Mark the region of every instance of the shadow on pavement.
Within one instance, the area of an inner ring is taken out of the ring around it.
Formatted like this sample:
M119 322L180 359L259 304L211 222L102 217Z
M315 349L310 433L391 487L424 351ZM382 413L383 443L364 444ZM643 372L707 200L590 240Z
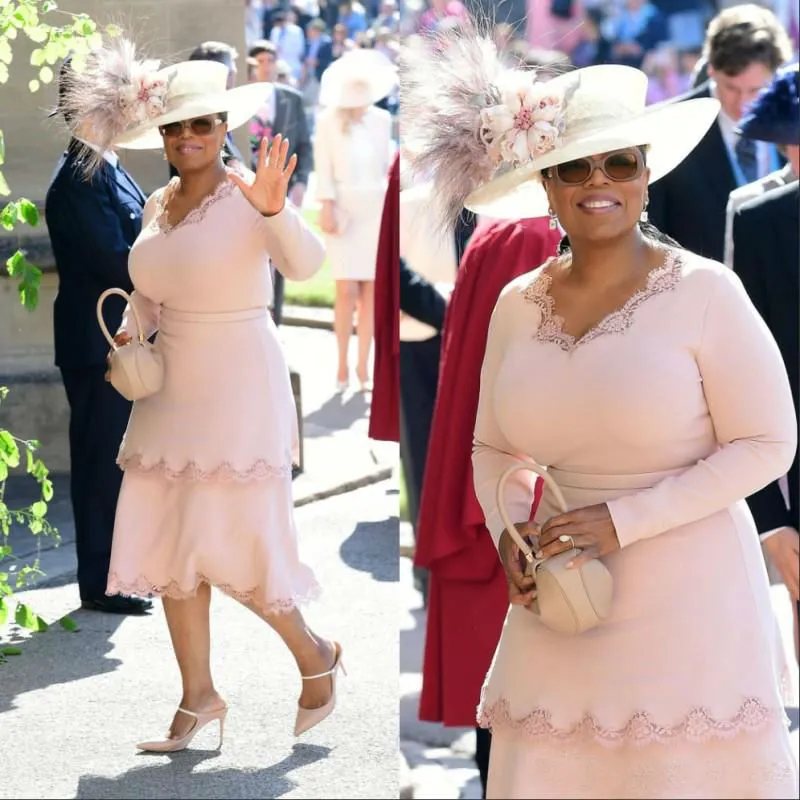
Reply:
M385 582L399 582L399 517L393 516L381 521L372 521L358 522L350 536L341 544L340 553L343 562L357 570L370 573L375 580Z
M80 626L78 632L69 632L55 623L46 631L32 635L24 641L15 643L22 651L21 655L12 657L1 667L2 675L0 682L0 714L13 708L15 699L21 695L53 685L82 680L88 677L113 671L122 663L120 659L110 658L107 654L115 647L110 640L126 617L78 609L67 614Z
M293 771L326 758L333 749L315 745L295 744L290 755L274 765L261 769L197 769L220 754L216 751L189 750L167 755L142 754L141 759L160 758L159 764L139 766L115 778L92 775L85 775L80 778L75 796L76 800L101 799L106 800L157 797L185 798L193 800L203 798L279 798L297 787L298 783L287 776Z
M367 416L370 406L366 394L357 392L351 395L344 402L344 396L338 393L333 395L321 406L316 410L304 417L304 436L311 438L328 435L330 430L347 430L355 423Z

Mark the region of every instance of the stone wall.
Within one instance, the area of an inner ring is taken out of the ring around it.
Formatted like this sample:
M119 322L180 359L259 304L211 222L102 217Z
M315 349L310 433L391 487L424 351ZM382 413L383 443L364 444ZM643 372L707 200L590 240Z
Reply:
M58 286L44 220L38 229L19 228L11 234L0 230L0 259L4 262L17 247L24 246L31 261L45 269L39 309L31 314L20 307L14 284L0 267L0 384L10 387L12 393L0 409L0 427L8 427L18 434L41 439L43 457L54 471L68 471L66 400L60 378L52 363L52 303ZM87 14L100 24L117 23L130 33L145 55L165 61L183 61L197 44L205 40L225 41L239 50L239 83L246 81L243 0L59 0L60 10ZM28 65L33 44L21 36L14 40L10 82L0 86L0 124L6 139L6 165L2 168L15 197L26 196L43 210L47 188L56 164L68 138L60 118L47 119L46 114L56 101L55 83L42 87L36 94L29 93L28 82L36 76L36 70ZM160 151L120 151L121 160L147 194L164 184L169 171ZM246 148L246 136L241 128L234 136L241 148ZM57 25L59 11L46 19Z

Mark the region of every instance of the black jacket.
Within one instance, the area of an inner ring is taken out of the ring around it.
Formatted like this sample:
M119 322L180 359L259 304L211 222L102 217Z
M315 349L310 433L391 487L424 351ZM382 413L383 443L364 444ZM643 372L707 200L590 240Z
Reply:
M109 288L120 288L130 293L132 286L128 272L129 251L140 231L146 197L120 164L113 168L106 160L89 183L84 181L77 166L77 146L73 140L59 162L46 196L45 215L59 279L59 288L54 303L55 364L61 368L104 365L109 348L97 322L95 309L100 293ZM105 322L112 334L118 329L125 303L120 297L111 297L104 305Z
M750 297L775 338L784 359L799 417L800 320L799 309L800 276L800 186L796 182L774 189L740 207L734 215L734 269L741 279ZM798 460L797 455L788 474L790 507L787 511L778 483L772 483L748 499L759 533L785 526L800 528L800 487L798 479Z
M445 299L437 289L423 277L409 268L405 260L400 258L400 311L412 317L433 327L440 332L443 326L447 304Z
M736 180L718 122L716 120L694 150L673 170L650 187L648 213L651 221L664 233L675 239L686 249L719 262L723 262L727 203L729 195L737 186ZM710 97L709 83L693 91L667 102L679 102L691 98Z

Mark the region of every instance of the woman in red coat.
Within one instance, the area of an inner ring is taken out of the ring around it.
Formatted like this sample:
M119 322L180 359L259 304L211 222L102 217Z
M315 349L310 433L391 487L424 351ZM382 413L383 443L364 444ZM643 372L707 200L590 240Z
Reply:
M399 242L399 154L391 166L382 217L376 265L374 319L375 354L374 363L374 381L370 414L369 436L375 440L399 441Z
M492 659L508 607L507 581L473 490L471 458L472 439L478 400L480 374L491 313L504 286L518 276L536 268L557 251L561 233L550 229L546 218L495 222L474 233L460 266L444 326L438 393L433 419L419 517L415 563L429 570L429 591L420 719L457 727L474 725L480 690ZM489 732L478 728L477 761L485 791L488 762ZM538 502L539 486L532 512Z

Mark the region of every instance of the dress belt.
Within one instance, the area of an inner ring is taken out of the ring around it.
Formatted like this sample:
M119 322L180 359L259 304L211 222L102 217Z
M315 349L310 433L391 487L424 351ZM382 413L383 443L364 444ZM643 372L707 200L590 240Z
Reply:
M689 467L653 472L621 474L601 474L566 471L551 467L547 470L559 487L566 488L605 490L624 489L646 489L654 486L664 479L684 473Z
M222 312L194 312L182 311L161 307L161 317L167 321L210 324L233 322L269 317L269 312L266 307L254 308L242 310Z

